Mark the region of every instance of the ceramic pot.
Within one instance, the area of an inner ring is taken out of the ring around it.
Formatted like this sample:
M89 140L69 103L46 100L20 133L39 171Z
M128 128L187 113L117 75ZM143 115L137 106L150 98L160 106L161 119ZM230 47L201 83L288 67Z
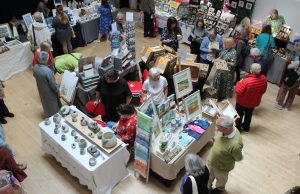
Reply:
M84 148L81 148L80 150L80 154L83 155L85 155L86 152Z
M76 136L77 134L78 133L74 130L71 131L71 136Z
M97 148L96 145L92 145L90 148L90 151L93 153L97 152Z
M72 118L76 118L78 116L78 112L75 111L71 114Z
M82 148L86 148L87 144L86 140L84 139L80 139L79 142L79 147Z
M102 137L102 146L106 148L110 148L114 147L117 143L117 140L115 136L112 132L105 132Z
M82 117L81 120L80 124L82 125L80 126L86 126L87 125L87 121L86 118Z
M49 125L51 124L51 121L48 117L46 120L45 118L44 124L48 126Z
M53 117L53 122L58 123L61 121L61 117L57 112Z
M75 136L74 139L74 141L78 143L80 140L81 139L77 136Z
M55 128L60 128L61 126L61 124L60 123L56 123L55 126Z
M73 117L72 120L72 122L77 122L77 118L75 117Z
M97 135L98 139L102 139L103 133L102 131L99 131Z
M61 133L60 132L59 128L54 127L56 128L54 128L54 133L57 134Z
M90 136L88 137L94 138L95 134L94 136L94 132L93 134L92 132L88 134Z
M62 134L61 139L63 141L67 140L66 139L66 135L64 134Z
M98 163L97 162L96 158L92 157L94 158L90 158L89 160L89 164L90 166L94 166Z
M62 125L61 129L62 127L62 130L63 133L68 133L69 129L70 128L66 125Z
M76 148L76 144L74 143L71 144L72 149L75 149Z

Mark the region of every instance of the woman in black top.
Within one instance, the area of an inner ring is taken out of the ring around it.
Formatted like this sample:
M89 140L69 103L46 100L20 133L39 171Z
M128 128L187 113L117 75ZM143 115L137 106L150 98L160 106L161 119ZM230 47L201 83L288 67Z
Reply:
M182 38L182 35L181 30L178 26L178 23L175 17L169 17L167 21L167 27L163 29L162 33L161 34L161 38L162 44L166 45L170 47L176 51L178 50L179 46L179 40L183 39Z
M209 173L208 169L203 161L198 155L192 154L188 154L186 157L185 162L185 166L187 173L184 177L181 187L181 193L184 194L209 194L208 187L207 188L209 177ZM196 183L198 192L193 190L192 178L194 178L195 182Z
M118 122L119 120L119 116L116 110L117 107L121 104L129 104L131 99L131 92L127 83L123 78L119 78L118 72L115 70L109 70L99 81L96 90L96 100L94 103L95 108L98 104L100 102L104 104L105 108L106 116L105 114L106 121L111 121Z

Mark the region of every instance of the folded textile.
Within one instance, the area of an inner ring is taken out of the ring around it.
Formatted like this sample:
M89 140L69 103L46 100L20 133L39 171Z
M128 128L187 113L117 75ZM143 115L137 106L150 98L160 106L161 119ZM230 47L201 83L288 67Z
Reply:
M188 135L192 137L197 140L199 140L200 139L202 135L194 131L190 130L188 131Z
M200 127L196 125L188 125L188 129L189 129L198 133L202 135L203 134L205 133L205 130Z

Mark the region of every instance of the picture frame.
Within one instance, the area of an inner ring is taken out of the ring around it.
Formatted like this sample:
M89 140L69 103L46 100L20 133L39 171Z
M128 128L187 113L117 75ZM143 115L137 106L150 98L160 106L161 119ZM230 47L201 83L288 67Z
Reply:
M176 102L175 101L175 95L173 94L169 96L168 95L168 99L170 103L170 107L171 107L175 106Z
M53 3L54 1L54 6L62 5L62 0L54 0Z
M252 10L252 8L253 4L248 2L247 1L245 8L248 10Z
M202 117L202 108L200 92L199 90L195 92L194 93L187 97L183 100L184 110L185 108L186 117L187 121L189 121L193 119L198 116L200 116L201 119Z
M248 2L255 3L256 0L247 0Z
M17 47L23 45L22 42L21 42L18 40L12 40L8 42L4 42L4 44L7 48L11 49L15 47Z
M144 102L139 108L140 111L153 118L156 116L158 116L155 104L154 105L153 100L151 96L146 100Z
M242 0L240 0L238 6L242 8L244 8L245 2Z
M8 23L3 23L5 24L0 24L0 38L11 37L12 37L12 33L11 31Z
M175 88L176 98L179 99L190 93L193 89L191 75L190 68L187 68L173 75L174 86Z
M22 17L23 19L27 29L29 29L31 25L32 25L34 21L30 13L26 13L28 14L22 15Z
M231 4L231 8L234 8L234 10L237 6L237 2L236 1L232 1Z

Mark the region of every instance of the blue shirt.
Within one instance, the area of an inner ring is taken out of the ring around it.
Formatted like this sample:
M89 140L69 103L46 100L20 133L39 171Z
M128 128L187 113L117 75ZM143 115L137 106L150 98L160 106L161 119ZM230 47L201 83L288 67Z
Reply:
M206 36L203 40L200 46L201 56L200 54L201 59L207 60L207 55L212 51L209 49L209 45L211 41L210 40L208 36ZM221 36L217 35L216 40L219 44L219 51L222 51L223 49L223 41Z
M275 41L272 35L270 35L267 33L262 33L257 37L256 41L256 45L259 50L260 50L261 54L261 56L264 56L264 51L266 46L267 47L268 45L268 41L270 46L270 47L275 48ZM269 40L270 38L270 42Z

